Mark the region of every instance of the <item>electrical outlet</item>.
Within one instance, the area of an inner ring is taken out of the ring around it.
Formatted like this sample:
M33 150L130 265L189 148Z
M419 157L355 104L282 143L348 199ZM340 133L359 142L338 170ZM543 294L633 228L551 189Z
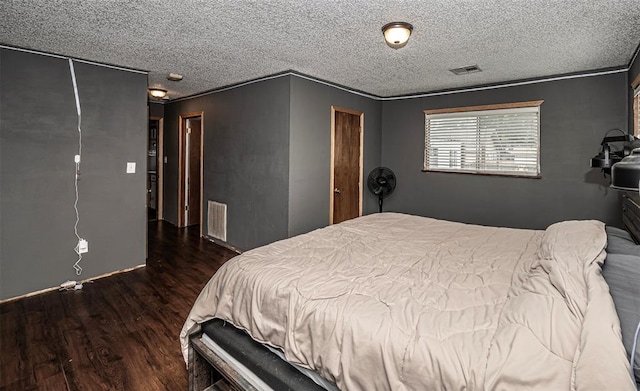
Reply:
M128 162L126 168L126 173L130 174L136 172L136 163L134 162Z
M80 239L78 243L78 253L80 254L87 253L88 251L88 241L84 239Z

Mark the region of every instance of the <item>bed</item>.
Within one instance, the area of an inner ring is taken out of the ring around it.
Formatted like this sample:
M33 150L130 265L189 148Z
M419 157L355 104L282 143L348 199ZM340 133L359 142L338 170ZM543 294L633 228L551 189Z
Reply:
M555 224L543 231L478 226L394 213L380 213L355 219L248 251L224 264L200 293L180 333L183 354L189 368L190 390L216 389L217 380L223 377L232 389L353 390L505 390L523 389L566 390L634 390L627 353L623 344L616 306L601 272L608 241L604 225L596 221L568 221Z

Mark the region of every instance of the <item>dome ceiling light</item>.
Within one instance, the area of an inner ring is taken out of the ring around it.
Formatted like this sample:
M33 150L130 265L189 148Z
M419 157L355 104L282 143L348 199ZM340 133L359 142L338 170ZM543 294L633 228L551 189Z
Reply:
M157 88L150 88L148 91L151 96L158 99L162 99L167 95L167 91L163 89Z
M387 45L394 49L398 49L406 46L413 29L412 25L406 22L394 22L386 24L382 27L382 31Z

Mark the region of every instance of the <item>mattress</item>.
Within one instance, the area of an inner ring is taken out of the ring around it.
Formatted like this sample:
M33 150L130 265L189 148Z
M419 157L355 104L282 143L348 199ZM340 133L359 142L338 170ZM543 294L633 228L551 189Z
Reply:
M188 334L208 319L220 318L248 332L254 339L283 351L288 361L317 372L342 390L501 389L545 389L598 390L602 389L633 390L615 311L600 269L605 253L606 237L603 224L596 221L573 221L558 223L542 231L477 226L401 214L383 213L355 219L249 251L224 264L200 294L181 332L183 352L187 351Z

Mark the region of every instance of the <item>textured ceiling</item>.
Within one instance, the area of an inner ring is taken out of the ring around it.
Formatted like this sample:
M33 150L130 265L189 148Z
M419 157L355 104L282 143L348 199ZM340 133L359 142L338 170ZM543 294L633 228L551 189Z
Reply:
M415 0L395 1L373 0L271 0L258 1L236 0L173 1L145 0L1 0L0 43L149 71L149 85L167 88L171 98L181 97L289 70L298 72L382 97L432 91L613 67L627 67L640 40L640 0L459 0ZM398 51L387 47L382 39L381 26L392 21L405 21L413 24L414 30L408 45ZM448 69L477 64L484 72L454 76ZM184 74L184 80L178 83L166 80L168 72Z

